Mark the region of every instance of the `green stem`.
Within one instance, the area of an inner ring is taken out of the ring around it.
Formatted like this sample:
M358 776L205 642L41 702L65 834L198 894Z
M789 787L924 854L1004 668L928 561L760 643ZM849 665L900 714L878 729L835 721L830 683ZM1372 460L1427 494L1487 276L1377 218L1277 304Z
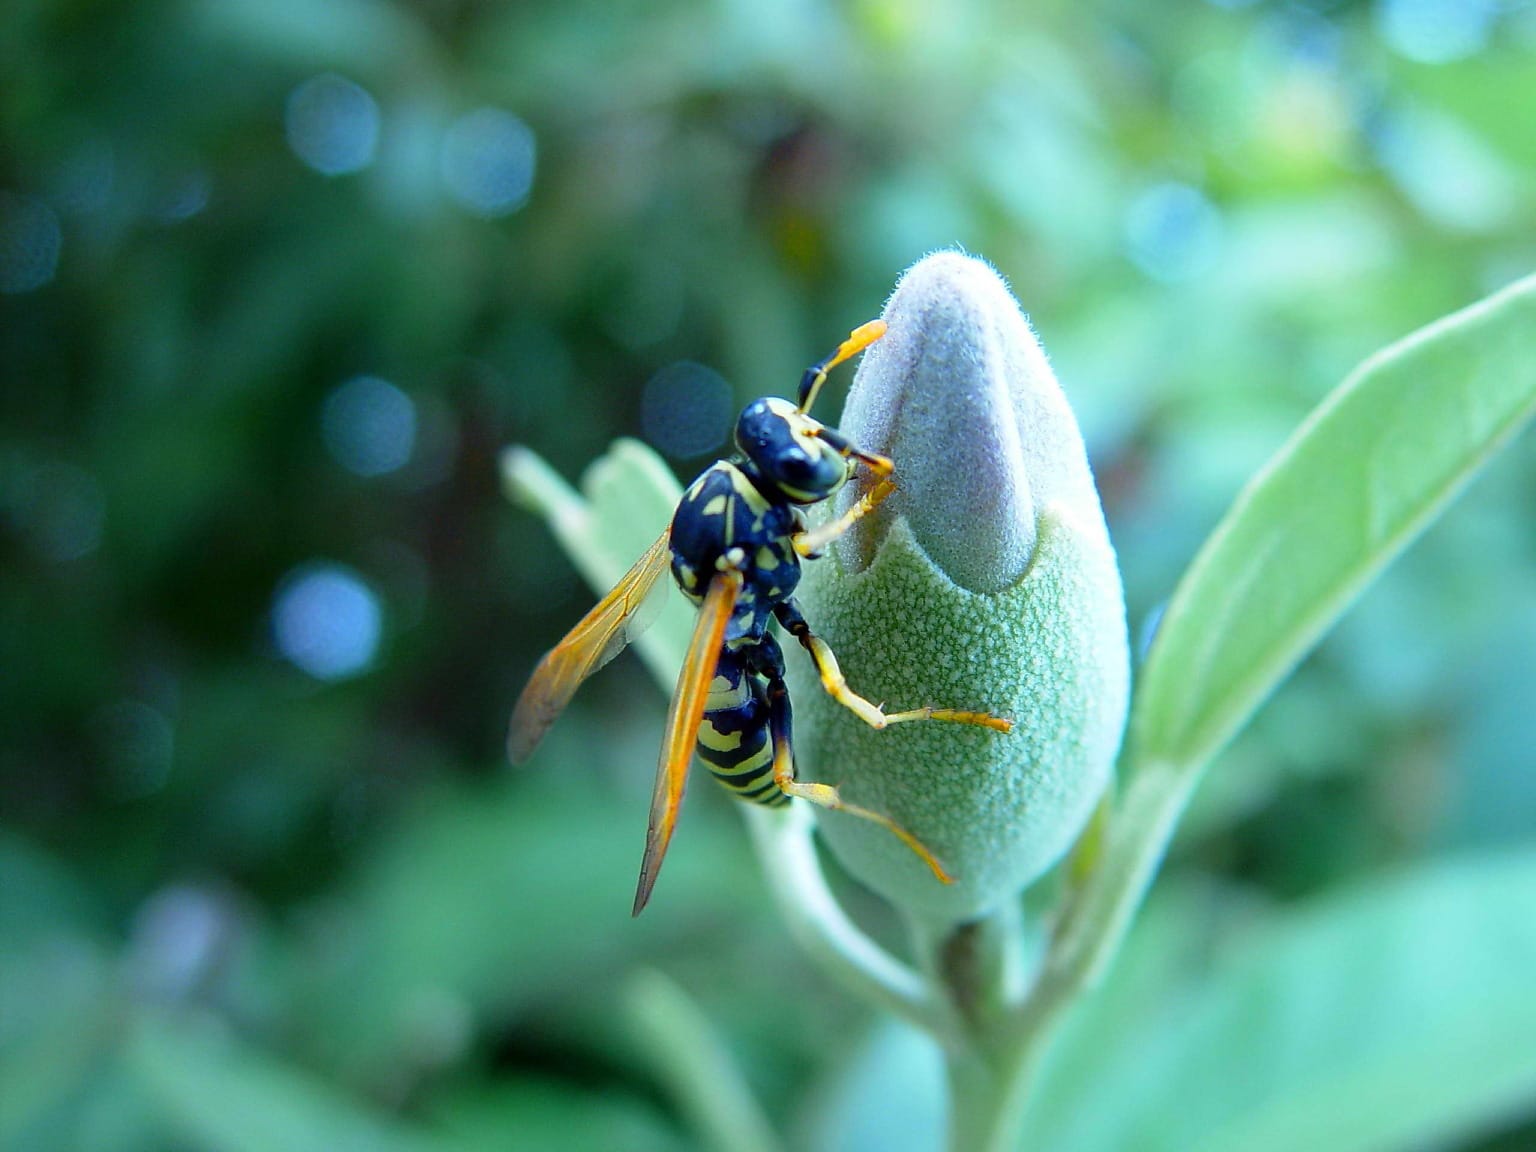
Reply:
M1028 998L994 1019L972 1018L962 1046L950 1051L951 1127L951 1152L1002 1152L1016 1147L1016 1136L1039 1067L1065 1015L1078 996L1100 980L1115 955L1157 869L1200 772L1165 764L1152 764L1133 774L1113 820L1104 854L1051 944L1043 969Z
M700 1145L718 1152L779 1152L780 1145L726 1047L721 1043L702 1012L681 987L657 971L644 971L629 980L624 1001L636 1035L677 1107L699 1137Z
M1030 975L1026 954L1028 945L1021 903L1008 903L982 918L960 924L935 923L912 917L908 922L914 950L926 982L942 990L967 1035L1005 1016L1025 999Z
M1030 1079L1020 1074L1010 1052L996 1053L991 1059L971 1051L948 1061L948 1077L951 1105L948 1145L952 1152L1008 1152L1014 1147L1013 1138L1021 1121Z
M796 942L832 976L856 994L902 1018L946 1044L959 1034L959 1022L950 1007L937 994L935 986L914 970L894 958L859 929L844 912L827 885L812 841L812 820L806 806L795 805L784 811L751 806L744 812L766 878L779 910Z
M1049 962L1052 971L1068 977L1073 992L1098 983L1114 956L1161 863L1179 821L1204 766L1179 766L1161 762L1147 764L1131 774L1123 799L1113 817L1105 852L1060 931Z
M950 1101L949 1147L955 1152L989 1152L1009 1148L1022 1113L1030 1080L1023 1067L1029 1034L1023 1024L1025 1014L1047 989L1041 984L1030 990L1022 909L1011 904L981 920L953 927L944 935L928 936L919 928L915 935L932 979L946 990L966 1028L959 1041L945 1050Z

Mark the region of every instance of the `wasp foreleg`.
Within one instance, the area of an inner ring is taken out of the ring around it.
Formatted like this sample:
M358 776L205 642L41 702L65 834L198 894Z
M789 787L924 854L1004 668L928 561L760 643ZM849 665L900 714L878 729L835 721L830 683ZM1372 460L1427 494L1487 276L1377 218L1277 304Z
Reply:
M850 689L830 645L813 633L794 598L775 606L774 613L781 625L807 650L817 670L824 690L835 700L873 728L882 729L894 723L933 720L982 726L1003 733L1011 732L1012 722L986 712L928 707L889 713Z
M861 449L846 436L836 429L823 425L816 428L815 435L838 451L842 457L855 459L864 464L878 478L883 478L892 474L895 467L894 462L888 457Z
M828 544L842 535L855 523L870 512L896 490L896 483L887 475L882 478L841 516L814 529L805 530L791 537L791 542L797 553L806 558L818 558Z

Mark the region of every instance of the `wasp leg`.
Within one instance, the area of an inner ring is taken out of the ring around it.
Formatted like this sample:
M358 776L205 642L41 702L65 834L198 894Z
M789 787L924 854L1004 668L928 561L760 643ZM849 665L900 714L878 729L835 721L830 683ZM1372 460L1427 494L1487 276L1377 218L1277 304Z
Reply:
M829 645L813 633L794 598L775 606L774 613L781 625L807 650L819 674L823 688L836 701L875 729L882 729L892 724L912 721L933 720L976 725L1007 734L1012 730L1012 722L986 712L928 707L889 713L851 690Z
M806 558L815 558L820 556L827 545L847 531L851 526L874 509L896 489L895 481L887 476L882 478L841 516L814 529L805 530L791 537L792 544L798 554Z
M766 669L771 739L773 746L773 780L784 796L802 798L826 809L843 812L872 822L886 828L924 862L942 883L951 885L954 881L930 851L918 839L888 816L844 801L835 785L796 781L793 761L791 707L781 665L778 674Z
M864 464L878 478L883 478L893 474L895 466L894 462L888 457L861 449L840 432L835 429L822 425L817 428L815 435L835 449L845 458L853 458Z

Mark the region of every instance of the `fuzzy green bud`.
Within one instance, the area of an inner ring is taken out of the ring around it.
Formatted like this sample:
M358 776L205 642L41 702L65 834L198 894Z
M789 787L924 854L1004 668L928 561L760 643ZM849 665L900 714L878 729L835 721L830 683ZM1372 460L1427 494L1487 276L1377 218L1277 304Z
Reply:
M888 335L867 353L856 375L840 429L860 447L892 458L899 491L834 545L825 561L807 565L801 595L810 623L835 649L854 691L895 711L923 706L983 710L1014 720L1011 734L941 721L904 723L876 732L835 703L801 670L794 685L798 774L837 785L848 802L887 813L932 851L957 880L946 887L895 836L871 822L830 814L819 822L830 848L853 874L896 904L927 920L961 921L984 913L1019 892L1057 862L1079 835L1110 779L1129 703L1129 655L1121 581L1079 429L1038 341L1004 282L988 264L963 254L941 251L908 270L885 308ZM845 491L839 511L858 497Z

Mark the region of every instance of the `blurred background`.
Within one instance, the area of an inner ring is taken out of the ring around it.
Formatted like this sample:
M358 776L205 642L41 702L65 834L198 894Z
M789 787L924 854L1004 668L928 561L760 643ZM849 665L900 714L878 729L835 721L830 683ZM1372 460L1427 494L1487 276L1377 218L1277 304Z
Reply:
M771 912L729 799L696 784L659 896L639 922L627 916L665 700L631 658L588 685L532 767L513 771L501 750L509 706L536 659L593 600L543 526L499 495L497 451L527 443L572 478L617 435L645 438L687 478L719 454L740 403L793 388L803 367L878 310L902 269L930 249L957 244L996 263L1032 316L1084 427L1125 573L1133 634L1140 633L1239 486L1342 375L1373 349L1536 268L1536 7L1525 0L1189 0L1164 5L847 0L485 3L474 0L14 0L0 38L0 1144L11 1150L698 1147L646 1026L634 973L655 968L686 987L791 1147L924 1148L930 1113L872 1137L840 1111L888 1034L798 956ZM1519 440L1367 597L1215 767L1168 865L1183 938L1214 942L1251 918L1417 862L1533 845L1536 835L1536 450ZM1446 1147L1511 1150L1536 1143L1530 1100ZM881 908L848 888L875 933L895 939Z

